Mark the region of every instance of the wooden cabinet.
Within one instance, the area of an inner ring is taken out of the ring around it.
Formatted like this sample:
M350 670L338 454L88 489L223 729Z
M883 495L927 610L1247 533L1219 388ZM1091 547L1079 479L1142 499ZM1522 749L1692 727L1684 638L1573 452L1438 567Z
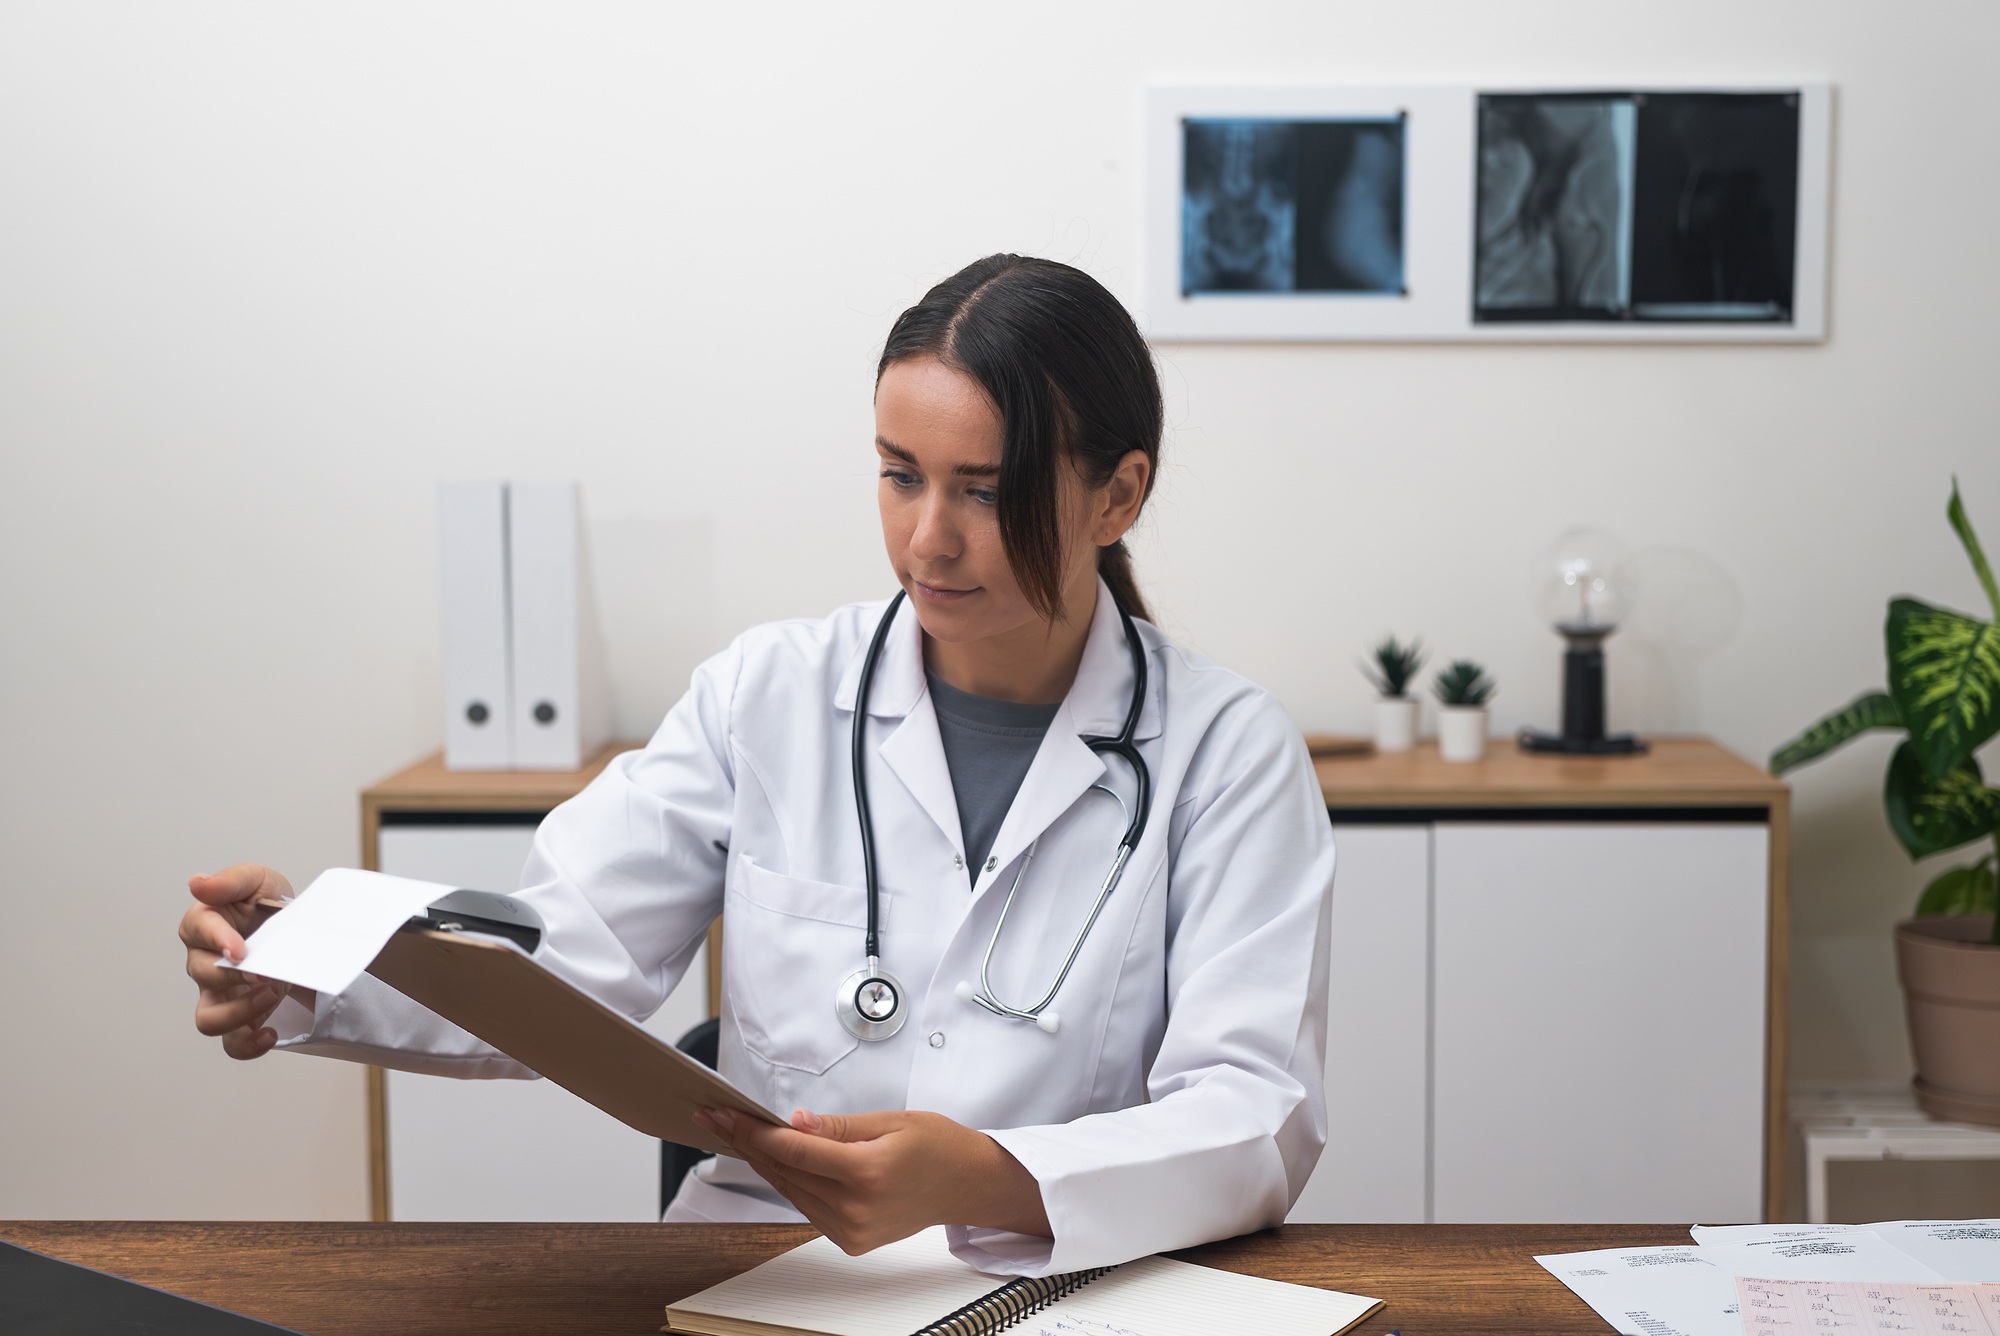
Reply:
M1736 1221L1775 1217L1782 1201L1784 907L1788 796L1785 786L1705 740L1660 739L1649 756L1599 759L1523 756L1504 744L1483 763L1448 765L1429 747L1408 755L1326 759L1317 765L1338 841L1328 1052L1329 1146L1291 1218L1303 1222L1467 1222Z
M470 1081L370 1069L369 1086L373 1216L379 1220L651 1221L659 1217L659 1142L627 1127L548 1081ZM481 889L515 890L538 823L549 810L582 788L617 752L637 744L616 744L576 772L452 772L435 756L365 791L362 802L364 865L389 873ZM690 966L685 980L645 1027L669 1043L715 1010L706 946Z

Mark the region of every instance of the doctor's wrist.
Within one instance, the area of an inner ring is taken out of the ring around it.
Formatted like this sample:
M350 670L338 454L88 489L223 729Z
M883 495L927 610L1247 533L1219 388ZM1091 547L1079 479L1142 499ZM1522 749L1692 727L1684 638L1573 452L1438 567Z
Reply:
M973 1132L978 1144L972 1148L975 1161L969 1181L977 1185L965 1219L948 1222L998 1230L1038 1237L1053 1237L1039 1182L1018 1159L985 1132Z

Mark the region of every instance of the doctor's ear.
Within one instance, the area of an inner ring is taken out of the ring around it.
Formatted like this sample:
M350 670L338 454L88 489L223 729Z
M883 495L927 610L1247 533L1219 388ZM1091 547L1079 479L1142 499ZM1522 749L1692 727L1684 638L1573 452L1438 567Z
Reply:
M1121 540L1136 520L1148 493L1151 480L1152 462L1144 450L1132 449L1123 455L1107 481L1097 492L1091 518L1091 539L1096 546L1105 547Z

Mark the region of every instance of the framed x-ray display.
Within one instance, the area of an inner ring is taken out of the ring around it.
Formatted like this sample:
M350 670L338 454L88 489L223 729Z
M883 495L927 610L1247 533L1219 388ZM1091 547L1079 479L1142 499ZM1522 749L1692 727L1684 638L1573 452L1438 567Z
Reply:
M1192 341L1811 341L1825 337L1831 88L1794 81L1755 86L1444 87L1151 90L1146 107L1147 330L1155 339Z

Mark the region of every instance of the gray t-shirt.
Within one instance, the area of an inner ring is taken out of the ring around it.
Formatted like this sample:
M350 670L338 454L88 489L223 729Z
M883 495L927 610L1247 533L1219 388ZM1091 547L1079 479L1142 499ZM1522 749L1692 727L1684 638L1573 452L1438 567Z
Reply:
M1059 706L1015 703L979 696L959 690L927 671L929 685L961 824L970 879L975 884L1006 815Z

